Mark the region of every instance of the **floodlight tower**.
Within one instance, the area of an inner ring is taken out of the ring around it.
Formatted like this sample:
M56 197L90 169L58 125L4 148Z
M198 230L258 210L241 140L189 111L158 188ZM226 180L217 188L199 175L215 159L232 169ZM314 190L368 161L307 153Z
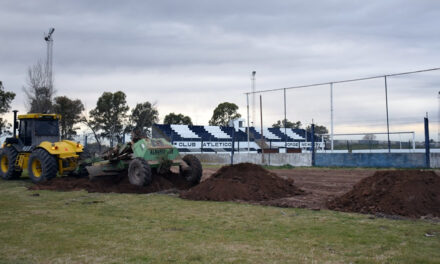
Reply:
M438 135L437 142L440 142L440 90L438 93L438 117L437 115L438 122L437 120L438 124Z
M55 29L54 28L50 28L48 34L45 34L44 39L46 41L47 45L47 51L46 70L47 80L50 87L52 87L53 82L52 75L52 71L53 51L53 41L52 34L53 34Z
M252 74L251 78L252 84L252 116L252 126L255 126L255 94L255 79L256 71L253 71Z

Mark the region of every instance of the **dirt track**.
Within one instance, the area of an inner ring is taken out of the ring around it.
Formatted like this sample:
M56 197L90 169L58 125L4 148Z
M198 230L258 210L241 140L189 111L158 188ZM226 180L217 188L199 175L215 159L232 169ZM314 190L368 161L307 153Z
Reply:
M376 170L368 169L313 169L309 168L305 169L297 168L299 169L283 169L269 170L284 178L294 179L294 185L305 191L305 193L285 198L256 202L261 204L285 207L297 207L317 209L318 208L326 208L326 202L334 197L339 196L349 191L357 182L363 178L373 175ZM45 183L32 186L30 189L36 190L40 189L64 191L84 189L91 192L110 192L133 193L147 193L160 191L171 188L184 190L191 187L182 184L178 177L171 177L176 175L170 174L170 177L165 178L161 177L155 178L150 186L142 187L131 186L126 178L104 179L91 182L87 179L78 179L70 177L57 178ZM220 168L208 168L203 169L203 174L202 181L204 181L217 171ZM173 168L173 173L179 172Z
M282 177L294 179L295 185L306 192L305 194L287 198L283 198L271 201L261 202L262 204L286 207L296 207L318 209L326 208L326 202L351 190L352 187L360 180L366 177L373 175L376 170L372 169L323 169L319 168L315 169L309 168L299 168L295 169L281 169L269 170ZM212 174L217 171L217 168L204 168L204 171L202 180L207 178Z
M440 180L435 172L418 170L382 170L378 171L373 169L324 169L320 168L276 169L268 171L257 165L247 163L231 166L227 166L220 168L204 168L202 181L199 185L193 186L187 182L175 170L165 175L154 175L152 183L148 186L138 187L130 184L126 175L114 178L101 178L91 181L87 178L62 177L28 187L33 190L47 190L68 191L85 189L90 192L142 193L163 192L179 193L181 198L197 200L231 201L244 202L283 207L291 207L315 209L328 209L369 213L382 212L388 214L398 214L413 217L432 215L436 216L440 215L438 208L440 185Z

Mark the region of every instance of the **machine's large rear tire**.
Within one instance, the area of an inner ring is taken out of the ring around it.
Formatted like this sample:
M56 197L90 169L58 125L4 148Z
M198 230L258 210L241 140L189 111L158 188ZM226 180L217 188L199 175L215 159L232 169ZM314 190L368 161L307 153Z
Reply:
M184 155L183 159L191 169L189 170L182 170L181 168L180 174L189 182L194 183L192 184L197 184L200 182L202 175L203 171L202 170L202 166L198 158L193 155Z
M0 150L0 176L5 180L10 180L19 178L22 172L21 170L16 170L15 168L15 164L18 154L18 153L14 148L10 147L7 147Z
M151 169L147 161L141 158L135 158L130 162L128 170L128 174L129 182L134 185L138 186L142 186L150 184L152 180L152 174Z
M43 149L35 149L31 154L29 158L28 165L29 178L35 183L39 183L56 177L58 169L57 161L55 157Z

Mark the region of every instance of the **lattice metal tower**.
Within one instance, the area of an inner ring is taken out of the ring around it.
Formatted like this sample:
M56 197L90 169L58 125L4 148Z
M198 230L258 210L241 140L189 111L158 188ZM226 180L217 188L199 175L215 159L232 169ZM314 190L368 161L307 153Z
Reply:
M52 70L53 52L53 40L52 35L55 29L54 28L50 28L48 34L45 34L44 39L46 41L47 45L47 51L46 68L46 72L47 82L50 88L53 84L52 74Z

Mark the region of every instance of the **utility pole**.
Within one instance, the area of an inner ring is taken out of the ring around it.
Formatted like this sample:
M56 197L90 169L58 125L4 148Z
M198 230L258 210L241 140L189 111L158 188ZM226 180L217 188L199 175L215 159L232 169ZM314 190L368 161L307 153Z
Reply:
M285 88L283 89L284 93L284 121L282 123L284 127L285 140L285 144L286 154L287 152L287 130L286 126L287 122L286 111L286 90Z
M47 34L43 37L47 44L47 49L46 68L46 75L48 84L51 89L53 84L52 73L53 51L53 42L52 33L53 35L55 29L54 28L50 28L48 34Z
M249 154L250 148L250 144L249 131L250 127L249 114L249 95L247 92L246 96L247 104L247 149Z
M386 112L387 130L388 148L388 153L392 152L391 151L390 135L389 124L389 120L388 103L388 88L387 81L387 77L385 74L384 78L385 84L385 90L386 108Z
M438 119L437 123L438 121L437 128L438 131L437 136L437 142L440 142L440 90L438 93L438 110L437 121Z
M330 138L331 142L331 153L333 153L334 147L334 122L333 120L334 116L333 99L333 83L330 83L330 107L331 125L331 134Z
M260 110L261 126L261 140L260 144L261 142L262 158L262 164L266 163L265 162L264 155L264 143L263 126L263 122L262 105L262 97L260 94Z
M252 121L251 123L253 127L255 126L256 122L255 103L256 99L255 90L255 85L256 79L255 74L256 76L256 71L254 71L253 70L251 79L252 89L251 87L252 95Z

